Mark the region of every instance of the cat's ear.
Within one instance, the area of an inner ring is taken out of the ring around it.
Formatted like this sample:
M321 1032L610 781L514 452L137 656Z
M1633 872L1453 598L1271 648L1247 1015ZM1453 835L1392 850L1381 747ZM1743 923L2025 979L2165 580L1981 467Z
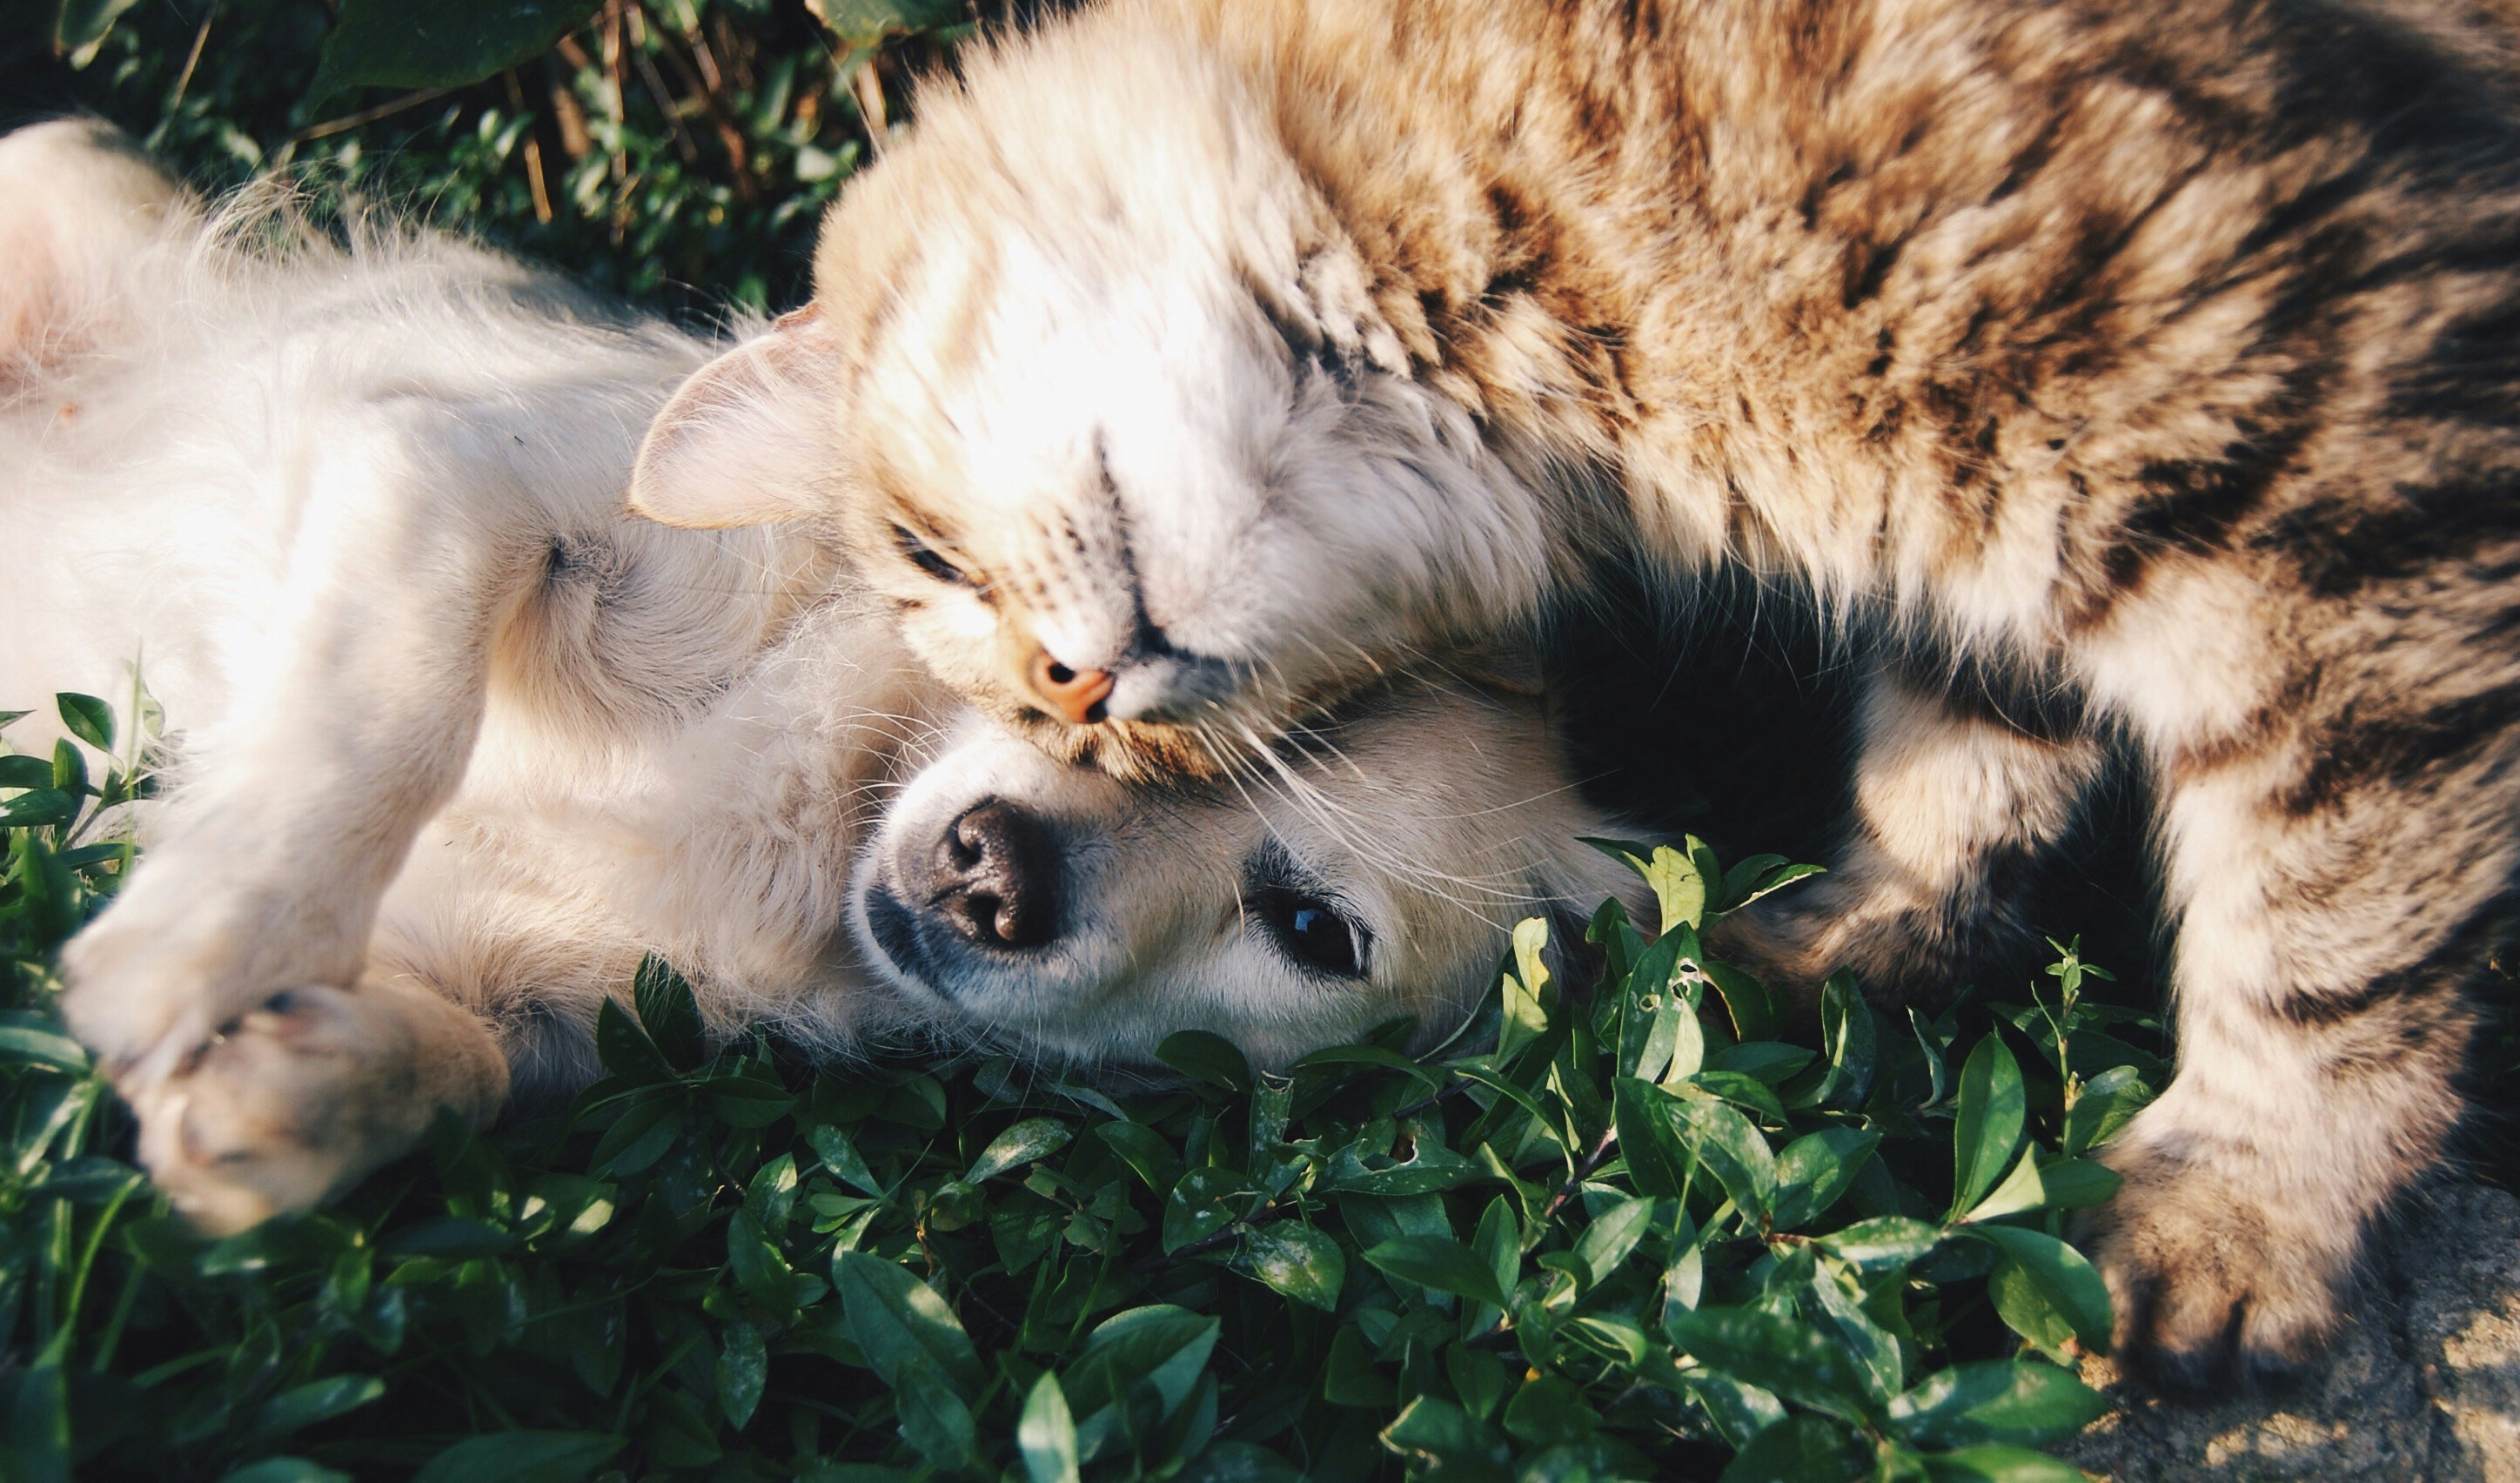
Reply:
M772 523L817 515L823 507L816 494L829 474L831 423L837 415L830 349L810 306L782 317L770 332L721 355L689 377L654 420L644 440L629 483L630 514L677 527L717 528Z

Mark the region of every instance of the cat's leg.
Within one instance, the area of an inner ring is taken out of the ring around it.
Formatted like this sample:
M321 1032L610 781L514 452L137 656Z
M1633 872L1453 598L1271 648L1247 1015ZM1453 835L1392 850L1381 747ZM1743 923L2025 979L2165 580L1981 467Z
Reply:
M1829 873L1794 886L1721 923L1711 947L1793 998L1807 1003L1826 974L1845 967L1875 995L1941 994L1985 949L2014 933L2019 869L2064 835L2104 760L2099 744L2064 719L2006 715L1964 687L1936 684L1889 667L1870 677L1864 694L1850 838Z
M2437 1161L2461 1110L2453 1086L2476 1027L2470 999L2510 918L2512 882L2520 864L2512 781L2520 766L2503 697L2489 692L2471 705L2410 686L2327 708L2269 706L2249 739L2162 759L2166 902L2175 918L2178 1069L2174 1081L2102 1155L2127 1181L2117 1196L2085 1226L2086 1243L2114 1294L2121 1350L2137 1367L2171 1382L2200 1383L2226 1372L2275 1373L2312 1355L2339 1321L2338 1297L2368 1229L2397 1193Z
M65 951L65 1014L145 1116L158 1086L197 1062L217 1035L283 992L359 984L380 897L401 866L415 833L461 781L483 713L491 643L541 568L549 523L507 470L504 435L419 400L341 420L318 444L294 524L275 621L246 646L255 666L226 715L194 730L156 838L118 898Z
M505 1101L508 1063L487 1026L472 1012L407 976L370 974L346 989L322 984L284 990L219 1029L167 1076L139 1089L132 1100L142 1125L140 1157L176 1207L204 1231L223 1235L323 1201L418 1143L439 1108L485 1123Z

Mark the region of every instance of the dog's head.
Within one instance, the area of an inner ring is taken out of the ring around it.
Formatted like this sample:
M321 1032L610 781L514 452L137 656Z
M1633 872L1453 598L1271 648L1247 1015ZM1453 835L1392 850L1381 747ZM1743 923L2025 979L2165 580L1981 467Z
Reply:
M905 787L861 860L851 890L850 926L865 957L920 1017L946 1033L1055 1060L1147 1064L1166 1034L1200 1027L1234 1040L1258 1065L1275 1066L1401 1015L1417 1016L1421 1043L1447 1033L1493 981L1515 921L1552 915L1559 948L1580 941L1583 921L1604 896L1619 895L1646 921L1651 900L1635 876L1577 840L1605 827L1576 796L1536 704L1460 684L1405 682L1357 700L1251 769L1209 783L1135 786L1058 760L980 721Z

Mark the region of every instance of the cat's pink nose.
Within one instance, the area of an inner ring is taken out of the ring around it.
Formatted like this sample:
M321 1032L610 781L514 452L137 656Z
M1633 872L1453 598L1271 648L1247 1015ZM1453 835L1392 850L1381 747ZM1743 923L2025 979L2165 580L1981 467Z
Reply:
M1105 718L1104 703L1115 686L1112 675L1101 669L1076 670L1058 662L1045 651L1036 651L1028 666L1028 680L1033 691L1054 712L1075 725L1097 724Z

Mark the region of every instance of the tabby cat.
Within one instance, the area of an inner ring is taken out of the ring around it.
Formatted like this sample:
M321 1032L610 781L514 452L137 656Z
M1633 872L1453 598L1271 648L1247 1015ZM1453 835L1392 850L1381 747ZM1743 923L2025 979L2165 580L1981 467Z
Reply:
M1677 598L1723 564L1818 607L1871 664L1851 841L1837 873L1733 945L1790 984L1849 964L1880 994L1937 980L2002 904L2009 866L2053 842L2111 754L2151 774L2179 1009L2180 1073L2106 1153L2126 1183L2088 1232L2135 1358L2173 1379L2285 1367L2316 1350L2368 1227L2445 1146L2490 952L2512 917L2520 759L2520 155L2501 31L2445 9L2244 0L1118 0L987 49L834 207L820 248L815 311L697 376L651 433L633 502L652 517L697 526L805 518L852 549L938 673L1047 747L1122 773L1211 769L1405 657L1476 654L1571 599L1603 555L1644 559Z

